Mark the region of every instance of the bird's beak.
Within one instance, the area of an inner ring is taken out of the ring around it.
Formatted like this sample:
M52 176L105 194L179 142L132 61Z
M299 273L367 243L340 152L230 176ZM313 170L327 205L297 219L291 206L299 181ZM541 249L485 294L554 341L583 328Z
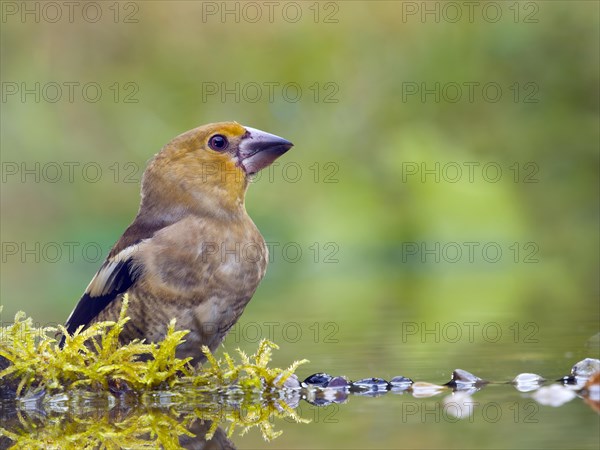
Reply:
M278 136L249 127L243 127L248 131L242 139L238 149L238 161L247 174L251 175L270 165L273 161L286 152L294 145L292 143Z

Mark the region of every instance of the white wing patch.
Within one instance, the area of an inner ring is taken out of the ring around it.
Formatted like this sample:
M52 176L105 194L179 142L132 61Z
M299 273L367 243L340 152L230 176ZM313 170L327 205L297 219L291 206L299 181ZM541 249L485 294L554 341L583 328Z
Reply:
M87 287L85 291L90 297L100 297L109 293L115 289L114 283L115 281L115 270L127 260L133 258L131 257L139 251L139 243L124 249L112 258L106 261L93 278Z

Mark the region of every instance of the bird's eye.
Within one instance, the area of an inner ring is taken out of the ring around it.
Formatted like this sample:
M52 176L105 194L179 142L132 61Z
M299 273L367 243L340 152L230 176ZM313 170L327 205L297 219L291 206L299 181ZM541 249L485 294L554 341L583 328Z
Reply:
M209 140L208 144L210 148L216 151L221 151L225 150L228 146L228 142L227 138L221 135L217 134L217 135L212 136Z

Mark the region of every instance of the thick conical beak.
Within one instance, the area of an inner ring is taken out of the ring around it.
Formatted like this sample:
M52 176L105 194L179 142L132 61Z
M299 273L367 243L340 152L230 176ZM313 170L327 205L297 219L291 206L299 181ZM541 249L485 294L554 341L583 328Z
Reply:
M270 165L273 161L286 152L294 145L292 143L278 136L245 126L247 133L242 139L238 149L238 159L240 164L249 175L253 174Z

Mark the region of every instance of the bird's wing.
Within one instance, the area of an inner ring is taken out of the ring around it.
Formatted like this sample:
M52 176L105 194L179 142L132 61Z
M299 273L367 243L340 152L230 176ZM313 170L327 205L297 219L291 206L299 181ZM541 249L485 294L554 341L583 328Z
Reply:
M139 275L139 268L134 265L133 258L138 248L138 243L127 247L111 258L107 259L93 278L73 311L67 320L65 327L71 335L81 324L85 327L112 301L119 295L127 291ZM64 336L61 342L61 347L64 342Z
M93 319L121 294L127 291L141 274L142 269L135 261L135 257L138 253L140 244L145 240L150 238L167 224L163 223L155 223L151 225L142 224L136 220L126 231L110 252L108 257L89 284L80 300L66 322L65 327L70 334L74 333L79 326L88 326ZM60 340L60 347L64 345L65 337Z

